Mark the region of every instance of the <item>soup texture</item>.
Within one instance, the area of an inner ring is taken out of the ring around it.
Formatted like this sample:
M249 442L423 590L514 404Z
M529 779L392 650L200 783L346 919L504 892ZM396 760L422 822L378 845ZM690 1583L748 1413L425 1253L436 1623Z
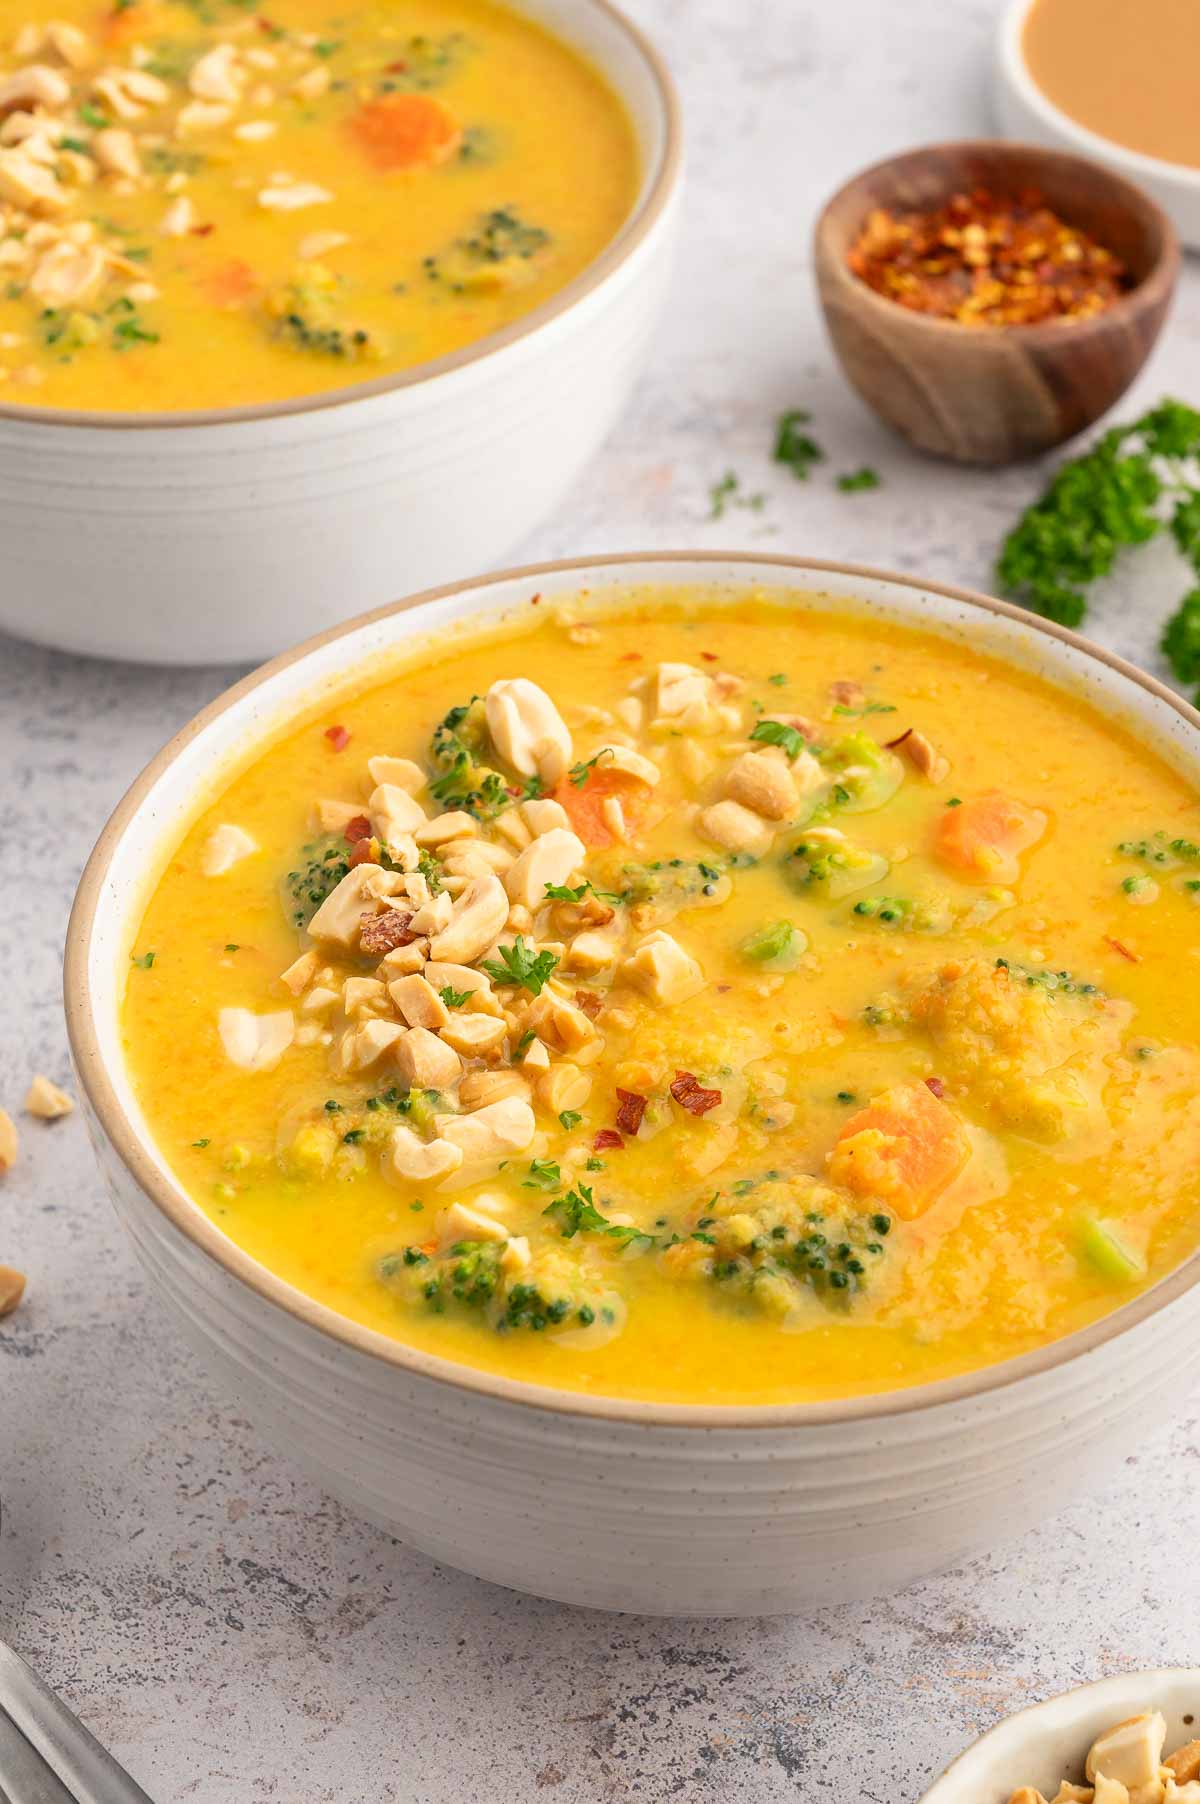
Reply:
M823 597L630 590L616 612L531 608L516 622L446 638L409 666L362 671L355 689L286 727L225 786L172 851L130 951L123 1029L135 1088L165 1156L188 1191L232 1239L284 1279L353 1320L450 1359L567 1389L636 1398L753 1403L849 1397L957 1374L1039 1346L1103 1315L1186 1256L1200 1228L1197 1150L1200 807L1180 774L1081 700L949 637L885 626Z
M110 10L87 0L31 8L29 0L0 0L0 401L136 411L242 405L310 394L410 368L454 351L521 318L577 276L621 227L636 194L639 157L623 105L596 70L529 20L482 0L116 0Z

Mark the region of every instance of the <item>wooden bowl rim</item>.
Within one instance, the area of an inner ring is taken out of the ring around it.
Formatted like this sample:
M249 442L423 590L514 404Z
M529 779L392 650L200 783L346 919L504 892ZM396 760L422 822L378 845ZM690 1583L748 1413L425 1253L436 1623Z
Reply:
M936 141L878 159L845 180L823 205L813 228L814 261L818 267L835 273L841 288L897 326L944 336L973 345L1005 342L1011 337L1037 348L1076 343L1102 333L1168 299L1177 284L1182 257L1178 235L1168 214L1137 182L1093 159L1073 152L1013 139L983 138ZM1157 228L1161 244L1155 261L1135 286L1102 312L1069 324L1044 322L975 328L904 308L880 294L850 270L843 256L834 255L827 245L832 209L858 186L883 171L933 156L961 156L976 153L1020 153L1041 163L1079 166L1111 187L1129 216L1144 216L1149 226Z

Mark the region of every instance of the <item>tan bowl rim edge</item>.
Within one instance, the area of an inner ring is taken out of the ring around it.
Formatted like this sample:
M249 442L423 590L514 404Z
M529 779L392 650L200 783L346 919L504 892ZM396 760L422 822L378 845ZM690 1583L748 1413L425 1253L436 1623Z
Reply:
M999 20L1000 53L1005 72L1018 82L1027 101L1054 126L1083 140L1085 148L1065 152L1088 159L1088 151L1095 147L1095 161L1108 157L1118 158L1138 175L1148 179L1171 180L1200 191L1200 167L1176 162L1141 151L1116 139L1106 137L1062 109L1036 81L1025 57L1023 47L1024 25L1037 0L1010 0ZM1132 180L1123 167L1112 171Z
M725 1429L792 1428L874 1420L971 1400L1087 1356L1200 1284L1200 1248L1143 1292L1083 1329L1014 1358L929 1384L823 1402L756 1405L692 1405L598 1396L508 1378L418 1350L337 1313L280 1279L230 1240L177 1183L164 1176L145 1149L107 1074L92 1019L88 957L92 927L117 842L150 790L181 751L219 716L270 679L317 650L369 624L463 592L504 582L540 582L577 571L640 565L705 564L717 567L757 566L809 576L882 582L946 598L1015 621L1114 670L1200 731L1200 712L1154 677L1082 636L1007 602L968 589L857 563L740 551L661 550L577 557L500 570L430 589L341 623L271 660L223 692L181 729L142 770L113 810L84 868L68 923L64 959L64 1004L70 1049L87 1100L126 1169L169 1224L258 1297L338 1344L425 1379L547 1412L668 1428Z
M649 38L613 0L586 0L587 4L611 20L642 59L654 82L664 127L663 146L645 194L593 260L574 279L532 311L503 328L442 357L377 378L283 400L223 408L135 412L26 406L0 401L0 426L9 421L44 427L78 427L109 431L180 430L273 420L334 409L433 382L509 348L564 315L603 284L622 267L656 227L678 187L682 166L682 124L678 93L666 63Z
M855 275L840 258L830 260L841 287L852 292L886 321L922 331L976 344L1012 339L1034 348L1059 346L1099 334L1174 291L1181 267L1181 251L1177 231L1165 210L1132 178L1078 151L1007 138L965 138L920 144L881 158L850 176L824 203L813 227L813 247L821 246L829 214L834 206L862 182L909 159L933 153L977 151L1014 151L1042 159L1075 162L1128 193L1156 223L1162 238L1161 254L1137 284L1102 312L1070 322L970 328L957 321L936 318L904 308L880 294Z

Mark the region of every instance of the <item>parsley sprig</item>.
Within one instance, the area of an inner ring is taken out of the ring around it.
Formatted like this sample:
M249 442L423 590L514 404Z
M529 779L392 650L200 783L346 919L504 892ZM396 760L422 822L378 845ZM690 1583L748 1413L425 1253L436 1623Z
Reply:
M482 969L498 984L524 987L537 997L559 962L555 956L546 950L535 954L521 936L517 936L513 944L499 947L499 960L483 960Z
M1200 457L1200 411L1168 398L1134 422L1110 429L1087 454L1063 464L1040 500L1028 508L1004 542L997 565L998 580L1009 595L1037 613L1066 626L1079 627L1086 615L1089 586L1110 573L1122 549L1146 543L1166 529L1200 579L1200 482L1195 461ZM1166 626L1160 644L1180 682L1200 682L1200 588L1191 588Z

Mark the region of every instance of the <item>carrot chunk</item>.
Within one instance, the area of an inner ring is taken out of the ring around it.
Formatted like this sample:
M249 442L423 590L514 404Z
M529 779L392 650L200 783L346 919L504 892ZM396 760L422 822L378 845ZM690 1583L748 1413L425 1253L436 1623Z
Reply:
M991 791L946 810L937 829L935 850L940 860L971 881L1007 884L1015 882L1020 874L1019 856L1040 841L1046 830L1049 818L1044 812L996 791Z
M259 286L258 279L250 266L242 259L234 259L219 267L208 276L205 283L209 296L216 305L223 308L233 308L241 306L255 294Z
M444 103L426 94L418 92L387 95L362 105L349 119L348 129L375 168L388 172L443 163L458 150L463 136L459 125Z
M616 838L607 820L604 803L611 798L618 799L628 835L634 833L652 792L647 784L629 772L605 768L601 765L592 767L581 784L573 783L568 776L561 780L554 792L554 797L565 809L573 829L586 846L598 849L612 845Z
M829 1159L832 1180L864 1197L876 1198L906 1220L922 1215L961 1170L971 1150L964 1127L952 1109L921 1081L887 1090L847 1121Z

